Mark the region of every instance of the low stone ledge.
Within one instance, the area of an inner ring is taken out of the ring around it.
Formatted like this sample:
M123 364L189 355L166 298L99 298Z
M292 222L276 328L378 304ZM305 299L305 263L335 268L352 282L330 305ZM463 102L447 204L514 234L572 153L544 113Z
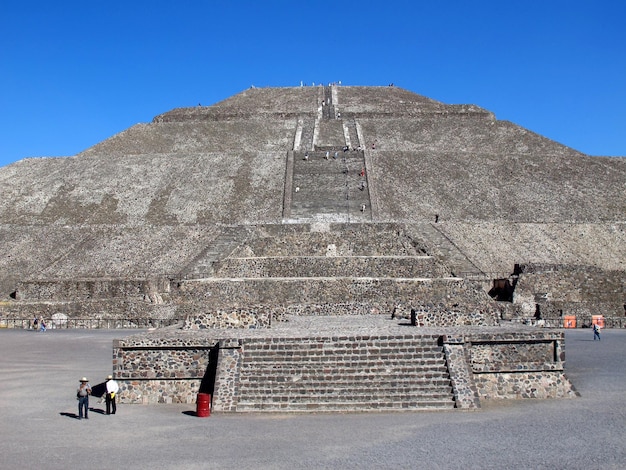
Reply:
M60 279L28 280L22 281L18 284L15 295L17 300L55 301L73 301L120 298L137 299L145 299L149 302L160 303L162 294L170 292L170 280L165 278L153 278L147 279L143 278L133 279L107 278L96 278L94 279Z
M523 399L572 398L580 396L564 374L559 371L539 371L534 372L487 374L475 374L474 379L482 399Z
M555 371L563 371L564 369L563 363L559 362L517 362L508 362L510 363L487 364L479 364L471 363L472 371L475 374L487 373L524 372Z

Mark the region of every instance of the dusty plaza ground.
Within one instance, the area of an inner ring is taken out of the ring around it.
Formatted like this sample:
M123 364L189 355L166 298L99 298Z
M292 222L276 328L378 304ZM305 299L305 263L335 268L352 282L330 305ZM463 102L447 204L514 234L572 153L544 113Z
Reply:
M168 469L233 468L241 469L350 468L433 468L437 469L498 468L605 469L626 467L626 330L605 330L600 343L592 341L591 329L577 329L566 332L566 373L582 397L576 399L487 403L478 411L336 414L214 414L208 418L196 418L194 405L120 405L116 416L103 415L104 405L92 397L89 421L75 419L77 407L73 394L79 378L86 374L93 385L102 381L111 370L111 341L137 331L105 330L56 330L41 334L23 330L0 330L1 365L0 402L3 417L0 426L1 468L12 469L24 468L63 469L83 467L98 468Z

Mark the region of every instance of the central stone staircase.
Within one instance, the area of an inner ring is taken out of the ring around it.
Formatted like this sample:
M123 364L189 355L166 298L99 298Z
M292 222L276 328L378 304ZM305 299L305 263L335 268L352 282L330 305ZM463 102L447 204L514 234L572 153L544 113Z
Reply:
M293 168L293 182L289 218L298 221L318 220L356 222L371 221L370 199L363 151L346 150L330 147L329 149L305 152L295 152Z
M437 344L437 336L407 335L400 336L352 336L250 339L244 343L240 370L238 411L325 411L435 409L452 409L455 405L450 377L442 347Z
M333 87L324 87L323 101L317 119L304 118L300 119L293 150L288 154L283 213L286 222L328 221L341 222L368 222L372 220L372 214L365 155L361 148L355 119L340 119Z

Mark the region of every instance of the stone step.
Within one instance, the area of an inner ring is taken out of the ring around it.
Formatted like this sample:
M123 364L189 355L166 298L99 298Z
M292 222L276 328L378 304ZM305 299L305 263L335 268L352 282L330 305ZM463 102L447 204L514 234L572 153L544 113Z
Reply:
M304 380L317 380L321 377L334 377L341 375L337 380L360 380L364 378L378 378L408 379L420 381L427 381L449 376L447 369L443 364L429 368L401 367L391 369L379 366L360 365L356 367L352 365L340 364L311 368L301 367L303 368L291 367L284 369L273 367L256 367L257 363L243 367L241 371L246 377L242 376L241 380L252 380L264 377L268 380L293 380L294 376Z
M251 393L255 391L273 391L279 393L291 390L310 390L331 392L335 390L338 394L342 389L348 392L366 391L370 392L373 387L378 391L393 391L397 389L420 391L424 393L435 393L443 389L447 391L451 384L449 376L441 374L438 378L419 379L414 376L405 378L389 376L365 377L361 378L357 376L348 377L341 379L326 379L321 375L316 378L310 377L304 377L300 380L294 380L294 376L274 376L270 379L266 376L255 375L240 381L241 393Z
M324 393L372 393L372 388L376 389L376 393L390 393L398 391L409 391L429 394L434 393L448 392L451 387L450 378L428 379L417 380L413 378L402 379L390 377L372 376L360 378L356 377L332 380L327 382L311 381L306 378L294 382L290 377L286 377L281 382L266 378L266 382L261 382L263 377L249 377L250 381L240 381L240 393L247 395L256 392L272 391L271 393L279 393L305 391ZM376 384L375 388L371 384Z
M308 158L304 157L304 153L294 155L295 160L300 160L298 169L296 174L300 174L305 173L319 169L328 169L334 172L338 170L343 171L347 167L356 169L357 165L361 165L363 158L358 152L343 152L342 148L338 146L326 146L322 147L316 146L315 151L308 152ZM325 155L328 151L328 157Z
M349 400L361 398L370 399L385 397L390 400L397 398L415 397L426 398L443 398L452 397L452 386L448 383L427 387L400 385L383 382L382 383L368 384L370 386L361 386L357 383L332 384L326 387L309 384L305 386L296 386L285 388L280 387L254 388L240 387L239 395L243 401L255 399L266 399L270 396L275 398L295 396L299 397L304 396L319 398L336 398L341 397Z
M347 362L339 361L308 361L304 360L300 363L293 361L283 364L277 361L260 361L246 362L242 367L242 371L259 371L270 372L276 374L290 374L297 375L307 373L329 375L323 371L344 370L346 374L353 370L355 375L368 373L381 375L402 374L420 375L429 377L435 374L448 372L443 359L426 363L420 363L407 361L400 363L377 364L375 359L370 361Z
M265 346L261 344L255 347L245 348L244 357L247 362L251 358L261 357L264 361L275 357L278 364L283 364L302 360L313 361L317 359L326 362L337 360L358 363L375 361L381 365L387 366L401 363L412 364L416 361L436 361L441 359L444 355L441 347L419 347L412 344L373 345L370 339L340 342L322 341L318 343L276 343Z
M258 348L258 349L246 347L245 363L250 360L272 362L278 367L287 367L291 364L299 364L303 361L314 366L317 358L323 365L336 363L347 364L367 364L374 359L381 362L381 366L403 364L410 365L429 365L443 359L441 350L428 349L418 350L409 347L385 348L375 352L371 350L364 352L351 350L350 345L340 343L331 349L316 348L313 346L309 349L302 348L280 347L269 349ZM277 357L286 355L290 357Z
M393 353L397 348L403 348L403 352L443 352L441 347L437 342L438 338L428 336L424 337L416 335L400 336L385 336L363 335L346 336L344 331L342 335L313 337L265 338L256 341L252 339L246 343L246 350L314 350L354 349L356 342L358 346L362 346L366 349L354 351L355 354L366 355L379 352ZM352 322L346 319L347 326ZM354 323L359 324L357 319Z
M429 373L433 373L441 370L445 372L446 368L443 358L422 361L409 359L399 361L395 360L391 361L383 361L376 358L349 361L347 360L318 360L315 358L307 359L305 358L282 361L274 358L268 360L260 359L252 359L246 358L244 364L242 364L242 370L263 370L279 372L285 372L292 371L295 373L299 373L329 369L333 368L350 369L357 371L361 369L370 373L389 370L389 373L410 373L414 372Z
M245 342L245 351L266 350L278 350L283 351L287 349L310 350L333 350L342 349L353 350L355 354L362 354L367 355L369 351L377 351L394 352L402 348L401 353L416 353L429 352L443 354L442 348L438 343L439 335L419 334L393 335L380 335L360 334L346 335L344 331L339 334L331 336L297 337L274 337L257 339L252 337ZM342 319L342 325L347 324ZM357 319L354 324L359 324Z
M315 411L351 411L376 410L385 411L419 409L452 409L456 406L454 400L451 398L447 400L428 400L414 397L411 399L396 401L384 401L378 402L369 400L355 401L299 403L292 403L288 401L268 402L259 403L255 402L241 402L237 404L237 412L253 411L255 412L270 411L294 412Z
M249 341L244 346L240 371L238 411L339 411L385 409L453 408L455 404L451 380L442 347L437 343L439 335L403 335L399 336L347 335L343 334L335 336L306 338L277 338Z
M400 368L421 368L440 365L444 359L441 353L423 354L402 353L384 354L384 357L378 355L340 354L322 354L311 351L300 354L285 353L280 351L274 352L264 352L252 353L246 352L244 360L244 367L251 363L256 367L262 366L266 368L277 368L285 370L291 367L298 368L330 367L338 365L345 367L364 367L369 366L383 368L387 367Z
M351 411L358 405L362 409L369 409L368 405L381 408L430 408L434 407L455 408L454 398L451 393L449 396L433 397L425 397L417 395L411 395L396 397L372 397L366 396L352 397L306 397L306 395L290 397L259 397L252 400L243 400L238 403L237 411L278 408L293 411L305 411L310 408L324 409L342 411Z
M312 366L317 364L326 366L338 363L345 365L355 365L376 364L383 367L410 366L414 367L437 364L443 359L443 353L439 350L410 351L407 347L405 351L387 351L387 347L380 351L371 351L367 352L355 351L349 347L335 349L305 348L297 350L289 348L278 348L270 350L263 349L253 350L246 349L244 359L245 363L251 362L256 363L263 362L266 366L274 363L277 367L286 368L291 364L299 365L303 362Z

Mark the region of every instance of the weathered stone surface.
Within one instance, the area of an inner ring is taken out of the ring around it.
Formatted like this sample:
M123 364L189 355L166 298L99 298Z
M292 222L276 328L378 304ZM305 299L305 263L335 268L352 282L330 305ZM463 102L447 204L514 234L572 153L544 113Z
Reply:
M393 262L376 268L377 259L359 260L344 257L428 255L440 261L423 273L436 278L448 272L460 277L481 276L483 280L510 275L515 264L536 262L596 267L605 270L604 276L624 281L626 251L623 181L626 175L625 158L591 158L508 122L498 121L492 113L474 105L447 105L395 87L305 87L250 89L209 107L179 108L156 117L151 124L138 124L72 158L23 160L0 170L0 232L6 257L0 259L0 294L11 304L10 293L22 299L76 299L85 294L69 285L80 280L103 285L97 295L115 291L103 284L148 279L168 279L174 282L224 268L224 276L267 275L298 271L295 258L235 265L224 261L226 257L298 256L298 231L309 248L304 256L325 256L330 252L345 259L343 266L331 265L327 273L335 277L344 269L358 276L388 275ZM294 160L288 172L289 155L311 151L314 159L332 147L341 156L347 143L363 152L364 176L356 175L362 168L346 168L347 174L314 176L324 185L348 185L345 195L353 198L352 177L366 182L365 212L356 201L350 209L343 203L322 209L314 193L297 216L283 220L289 204L297 204L293 177L305 163ZM256 241L251 237L242 244L228 244L251 226L301 222L322 223L335 217L347 222L331 243L314 245L311 228L294 229L292 238L273 236L271 227ZM28 318L36 307L15 308L2 304L2 315ZM624 313L606 302L601 293L599 307L607 317ZM284 241L283 249L265 253L261 245L275 238ZM574 292L567 271L561 271L564 292ZM370 230L371 223L394 222L386 230ZM158 302L168 289L157 289L147 297ZM396 276L417 276L405 267L398 267ZM623 292L615 292L615 303L623 306ZM188 313L184 308L171 314L183 319ZM124 312L111 310L111 315L120 318ZM408 235L391 240L396 232ZM513 317L526 318L519 310ZM41 282L36 293L34 280Z
M121 397L131 402L189 403L208 382L215 388L214 406L222 410L300 410L402 409L435 406L478 407L478 398L563 397L575 394L563 373L563 336L544 328L526 329L523 325L560 326L564 315L575 315L580 326L598 313L605 316L607 326L624 327L626 271L626 158L589 157L497 117L476 105L447 105L395 87L328 87L250 89L210 107L179 108L155 117L150 124L138 124L71 158L23 160L0 170L0 235L5 256L0 257L0 321L17 325L34 316L57 319L53 327L154 326L176 323L178 327L119 341L114 348L114 367L123 381ZM318 324L307 331L280 327L304 321L331 323L337 320L349 322L334 332ZM400 330L382 331L380 324L363 334L356 334L363 323L372 325L392 317ZM416 357L428 342L439 358ZM357 388L360 382L371 383L378 393ZM423 392L424 380L439 391ZM294 356L291 367L280 362ZM271 371L262 364L275 362Z

